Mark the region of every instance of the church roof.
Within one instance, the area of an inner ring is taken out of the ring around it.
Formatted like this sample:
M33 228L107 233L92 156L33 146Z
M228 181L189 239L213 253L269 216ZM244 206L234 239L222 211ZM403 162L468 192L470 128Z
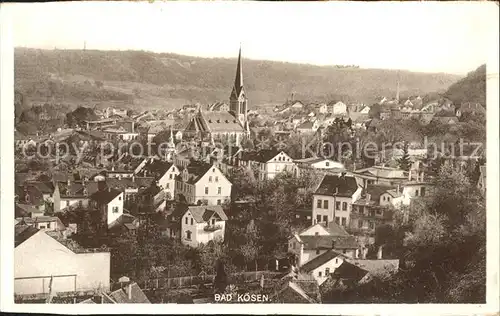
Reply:
M224 111L218 112L204 112L200 111L191 121L186 128L187 131L206 132L244 132L244 129L236 117L229 112Z
M237 99L240 95L243 90L244 92L243 83L242 63L241 60L241 46L240 48L238 58L236 73L236 75L234 85L231 94L230 98L233 99Z

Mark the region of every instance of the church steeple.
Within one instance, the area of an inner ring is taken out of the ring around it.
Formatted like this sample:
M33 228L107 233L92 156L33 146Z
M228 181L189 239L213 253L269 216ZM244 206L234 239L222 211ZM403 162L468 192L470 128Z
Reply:
M231 92L230 99L230 110L233 114L240 122L244 126L246 125L247 117L247 99L243 84L243 75L241 55L241 44L240 46L237 63L236 74L234 84Z

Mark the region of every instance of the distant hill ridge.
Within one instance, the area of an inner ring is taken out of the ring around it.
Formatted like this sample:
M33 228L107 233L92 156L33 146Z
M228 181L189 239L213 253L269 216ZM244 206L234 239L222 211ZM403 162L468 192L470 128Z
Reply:
M181 99L186 101L207 103L228 98L235 75L236 59L192 57L169 53L156 53L140 51L46 50L26 48L15 48L15 76L16 88L29 97L37 97L43 94L43 89L34 89L34 85L42 85L53 76L81 76L105 82L125 82L155 85L167 90L159 98ZM323 66L243 59L244 81L251 105L284 102L293 92L296 99L324 101L335 98L369 103L379 96L391 96L396 94L396 81L400 79L401 95L422 95L438 91L444 92L452 84L461 78L461 76L440 73L418 73L406 71L366 69L351 67ZM127 100L140 98L139 93L123 90L106 91L106 84L100 92L86 91L82 94L73 87L65 87L54 94L56 99L67 99L82 100L90 96L98 99Z

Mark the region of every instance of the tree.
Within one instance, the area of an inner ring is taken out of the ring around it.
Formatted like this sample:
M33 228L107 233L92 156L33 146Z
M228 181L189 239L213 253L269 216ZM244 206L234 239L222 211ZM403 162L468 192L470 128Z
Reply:
M380 119L380 114L382 109L380 104L376 103L371 106L369 112L368 111L368 116L373 119L376 118L376 119Z
M258 271L258 266L257 261L259 257L260 249L261 249L259 237L258 230L253 219L247 226L246 233L246 243L241 246L240 251L243 256L247 262L254 261L255 267L255 271Z
M227 273L226 275L224 264L221 260L217 260L216 265L216 275L214 279L214 289L215 293L224 293L226 289L228 282Z
M408 151L409 146L408 142L404 142L403 147L403 154L401 158L399 159L398 160L399 168L403 170L407 171L410 169L411 165L410 157Z

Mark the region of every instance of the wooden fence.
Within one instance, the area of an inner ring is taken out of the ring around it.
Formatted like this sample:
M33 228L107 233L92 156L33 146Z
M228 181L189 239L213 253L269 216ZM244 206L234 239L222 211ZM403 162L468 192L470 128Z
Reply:
M168 289L183 288L205 284L212 284L215 277L215 275L199 275L197 276L190 276L170 278L158 278L145 280L142 285L141 288L145 290L156 289ZM235 273L228 276L229 282L234 283L243 283L261 280L262 275L267 279L273 278L284 274L279 272L259 271L254 271L252 272L245 272Z

